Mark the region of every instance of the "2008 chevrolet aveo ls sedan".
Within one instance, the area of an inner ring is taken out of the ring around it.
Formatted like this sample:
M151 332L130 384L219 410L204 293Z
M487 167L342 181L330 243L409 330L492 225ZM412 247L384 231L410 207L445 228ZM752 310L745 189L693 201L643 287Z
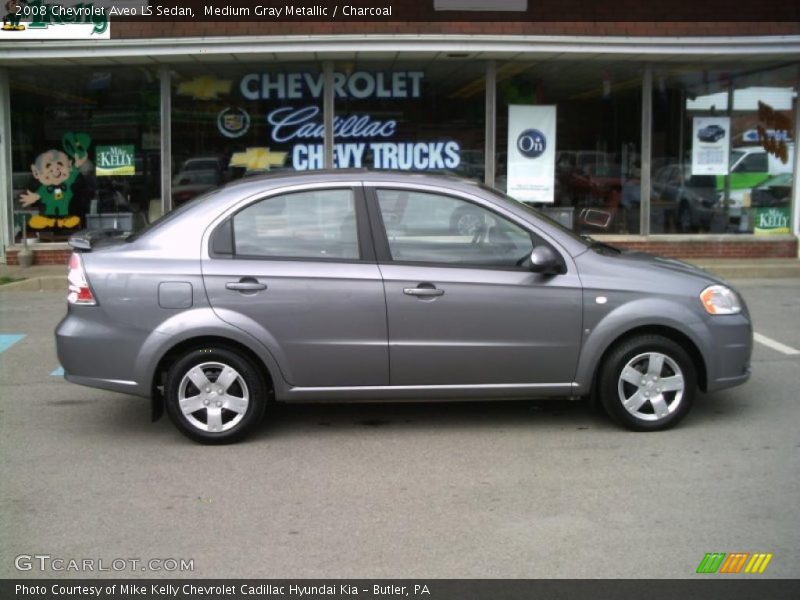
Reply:
M76 237L69 269L68 313L56 329L58 356L69 382L150 397L156 417L163 406L182 433L202 443L237 441L258 426L269 400L289 402L507 399L543 396L570 398L595 395L615 421L635 430L660 430L675 424L688 413L698 388L710 392L743 383L749 378L753 331L747 309L736 291L707 273L677 261L617 250L578 236L501 193L469 181L439 176L339 171L249 179L229 185L182 206L135 236L98 240Z

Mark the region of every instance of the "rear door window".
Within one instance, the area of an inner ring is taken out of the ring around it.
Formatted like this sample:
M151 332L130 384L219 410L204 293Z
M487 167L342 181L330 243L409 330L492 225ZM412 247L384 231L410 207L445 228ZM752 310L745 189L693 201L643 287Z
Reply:
M322 189L273 196L254 203L238 213L233 218L234 248L236 256L274 258L341 259L360 259L354 192L350 189Z

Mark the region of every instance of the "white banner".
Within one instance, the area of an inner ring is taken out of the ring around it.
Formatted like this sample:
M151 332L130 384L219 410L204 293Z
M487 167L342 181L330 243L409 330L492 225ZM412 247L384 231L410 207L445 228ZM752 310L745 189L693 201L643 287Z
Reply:
M521 201L541 203L554 203L556 124L556 106L509 105L508 145L507 150L508 161L507 194Z
M729 163L730 117L694 117L693 121L692 142L692 175L728 175Z

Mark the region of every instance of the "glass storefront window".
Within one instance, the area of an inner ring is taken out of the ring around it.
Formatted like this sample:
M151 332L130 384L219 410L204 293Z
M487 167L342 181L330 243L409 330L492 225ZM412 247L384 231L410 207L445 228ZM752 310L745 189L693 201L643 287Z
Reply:
M21 240L23 225L27 226L28 238L43 241L64 241L76 230L115 228L133 231L147 224L150 201L159 199L160 155L159 84L154 72L145 68L116 68L63 67L40 73L35 70L10 70L12 176L15 242Z
M485 156L485 62L454 58L440 57L422 61L403 60L336 62L335 70L334 164L340 168L353 167L425 172L447 172L483 181Z
M653 64L650 191L641 199L641 113L643 65L635 60L578 60L497 61L495 188L543 211L578 234L639 234L643 208L652 234L751 233L759 235L791 233L795 114L800 71L796 65L712 62ZM66 67L46 77L16 68L10 71L12 160L16 242L21 240L23 222L38 240L64 241L76 229L116 228L136 231L161 212L160 87L155 67ZM273 171L301 171L323 168L323 67L318 60L248 63L225 61L172 64L172 207L230 180ZM484 181L486 62L454 57L372 59L334 61L334 167L451 173Z
M175 207L204 192L231 180L270 172L322 168L324 73L319 62L299 62L277 63L214 63L175 67L172 80L172 203ZM320 151L303 154L297 151L299 145L318 147Z
M588 234L638 234L640 229L641 105L642 65L633 61L545 60L530 62L513 62L497 64L497 158L496 187L513 197L539 208L564 225L577 232Z
M650 232L655 233L743 233L770 234L791 232L792 173L794 157L794 116L798 75L797 66L785 67L753 63L744 68L739 64L665 65L654 67L652 190L650 196Z

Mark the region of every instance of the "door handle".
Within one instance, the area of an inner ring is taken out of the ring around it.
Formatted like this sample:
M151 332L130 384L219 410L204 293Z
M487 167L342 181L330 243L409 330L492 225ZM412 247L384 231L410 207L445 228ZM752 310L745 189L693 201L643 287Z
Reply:
M267 289L266 285L258 282L255 278L243 278L237 282L227 282L225 287L229 290L244 292L253 292Z
M404 288L403 291L404 294L417 297L438 297L444 295L445 291L437 288L418 287L416 288Z

